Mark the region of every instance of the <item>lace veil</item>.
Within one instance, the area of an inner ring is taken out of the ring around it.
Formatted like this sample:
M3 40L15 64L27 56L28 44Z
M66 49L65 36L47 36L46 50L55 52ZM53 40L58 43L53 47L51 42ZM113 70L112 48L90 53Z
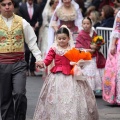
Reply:
M54 30L51 26L51 24L55 15L55 13L57 10L58 9L63 5L62 0L59 0L59 2L54 12L49 25L48 36L48 44L47 53L48 51L52 45L54 41ZM80 31L83 17L78 4L73 0L71 2L74 6L77 13L77 17L75 21L75 24L78 28ZM59 27L60 24L60 21L58 19L57 23Z
M50 5L49 4L51 0L47 0L47 2L42 13L43 21L43 25L44 25L46 21L44 21L44 18L46 14L47 14L50 9Z

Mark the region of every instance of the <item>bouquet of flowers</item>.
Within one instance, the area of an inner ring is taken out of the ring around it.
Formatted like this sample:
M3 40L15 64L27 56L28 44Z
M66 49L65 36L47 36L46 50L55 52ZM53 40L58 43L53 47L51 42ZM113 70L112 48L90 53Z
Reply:
M73 75L76 74L75 71L75 69L76 65L78 69L79 66L79 69L81 65L82 66L89 60L91 60L91 53L86 51L81 51L75 48L72 48L72 49L68 51L63 55L71 61L70 64L74 66L73 67L71 71L72 76ZM79 70L80 72L80 69Z
M94 36L92 40L91 44L96 44L94 45L100 46L105 44L105 42L102 36Z

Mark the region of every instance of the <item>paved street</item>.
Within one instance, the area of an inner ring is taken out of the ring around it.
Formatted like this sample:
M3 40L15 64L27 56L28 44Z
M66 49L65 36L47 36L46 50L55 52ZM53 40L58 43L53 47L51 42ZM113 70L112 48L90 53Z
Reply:
M36 76L38 77L28 77L27 80L27 91L28 103L27 118L26 120L32 120L35 108L35 104L36 105L40 90L42 86L43 82L43 81L40 76ZM100 118L99 120L120 120L120 107L111 105L107 104L109 103L104 102L100 96L98 96L96 97L97 101L98 107Z
M27 119L28 120L32 120L33 115L35 107L35 105L37 101L41 87L42 87L43 81L40 76L36 76L38 77L28 77L27 82L27 90L28 104ZM97 101L98 107L100 118L100 120L120 120L120 107L116 106L109 105L108 103L104 102L100 96L98 96L96 97Z

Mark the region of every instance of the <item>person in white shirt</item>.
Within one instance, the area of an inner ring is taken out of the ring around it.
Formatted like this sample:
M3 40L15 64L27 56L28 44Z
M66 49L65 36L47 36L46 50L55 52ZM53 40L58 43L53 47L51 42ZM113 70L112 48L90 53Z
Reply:
M41 53L38 47L36 42L37 38L35 34L33 29L27 21L21 17L16 15L13 13L14 9L14 4L13 0L0 0L0 9L1 13L0 18L0 105L1 109L0 109L2 120L24 120L26 119L27 99L25 93L26 95L26 63L24 57L24 52L25 54L24 47L24 41L26 42L29 48L35 57L36 59L36 67L40 66L41 67L42 60L41 59Z
M18 16L19 15L25 19L29 24L30 22L30 24L33 28L38 39L39 31L40 26L41 28L42 22L42 12L39 5L34 3L34 0L26 0L26 2L21 4L21 6L19 8L19 12ZM34 74L35 68L35 63L34 65L35 61L35 58L29 49L26 43L25 46L25 59L27 63L27 70L26 74L28 75L35 76L35 72Z

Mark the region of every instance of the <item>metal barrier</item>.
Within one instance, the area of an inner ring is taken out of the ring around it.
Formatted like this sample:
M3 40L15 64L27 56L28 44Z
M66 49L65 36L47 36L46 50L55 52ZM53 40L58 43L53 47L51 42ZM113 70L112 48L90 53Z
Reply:
M96 30L97 34L102 36L104 38L105 44L101 47L101 51L104 55L106 59L107 58L108 50L109 46L110 36L111 33L113 28L99 27L97 27Z

